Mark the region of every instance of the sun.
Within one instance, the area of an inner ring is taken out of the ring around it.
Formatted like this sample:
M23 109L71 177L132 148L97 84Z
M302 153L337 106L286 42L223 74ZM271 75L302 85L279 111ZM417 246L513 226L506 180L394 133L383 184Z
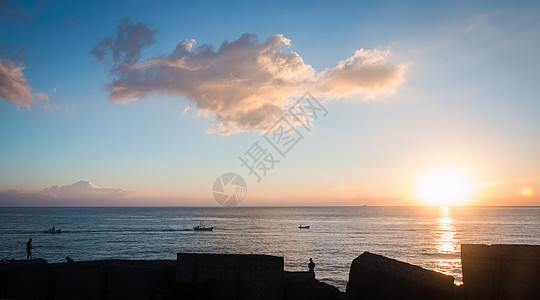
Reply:
M525 197L531 197L533 195L533 191L532 188L528 187L525 187L520 189L520 194Z
M470 180L466 173L456 169L439 169L427 172L420 178L418 186L418 192L417 196L427 205L438 206L448 206L461 205L471 198Z

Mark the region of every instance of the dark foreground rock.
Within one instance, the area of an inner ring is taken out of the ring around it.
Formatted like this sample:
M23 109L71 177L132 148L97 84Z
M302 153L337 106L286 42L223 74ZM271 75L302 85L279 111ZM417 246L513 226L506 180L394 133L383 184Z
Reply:
M266 255L215 254L192 254L178 253L176 281L185 292L186 297L214 299L283 299L284 293L283 268L283 257L278 257Z
M159 299L160 291L173 285L175 273L176 261L129 261L111 260L109 261L94 261L67 263L48 264L41 262L12 262L0 265L0 299L134 299Z
M335 287L326 283L322 282L321 282L317 280L315 290L315 295L317 300L336 300L340 295L341 294L339 290Z
M335 300L340 293L336 288L316 280L313 273L303 272L283 272L283 258L264 255L182 254L178 254L178 260L149 261L121 260L87 261L49 264L44 260L20 261L11 261L0 264L0 299L116 299L149 299L153 300L214 299L291 299Z
M461 255L464 285L466 297L470 300L490 299L505 300L507 299L536 300L540 299L540 245L481 245L463 244L461 247Z
M317 282L315 278L315 274L310 272L290 272L284 271L284 291L286 300L315 300L315 289Z
M52 285L52 273L46 260L40 259L34 260L26 260L16 261L0 265L0 278L3 282L1 285L0 298L25 299L42 299L45 297L49 297L53 294Z
M54 289L55 299L103 299L107 294L107 281L108 268L107 264L101 264L90 262L80 262L76 263L55 266Z
M454 277L428 270L406 263L367 252L364 253L352 261L346 292L348 299L396 299L407 300L432 299L437 300L452 299Z

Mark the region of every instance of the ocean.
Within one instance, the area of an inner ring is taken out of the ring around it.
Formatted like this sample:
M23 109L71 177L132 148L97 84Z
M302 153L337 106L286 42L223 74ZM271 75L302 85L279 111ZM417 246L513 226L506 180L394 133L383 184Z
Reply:
M386 256L454 276L457 284L462 283L460 256L461 243L512 244L540 244L540 207L175 207L108 207L104 208L0 208L1 259L22 259L26 257L25 244L29 238L33 238L34 258L41 257L51 262L63 262L68 255L76 261L106 259L176 259L177 252L266 254L284 257L286 271L307 271L308 258L314 258L316 278L336 286L344 292L352 260L366 251ZM215 229L211 232L198 232L191 229L201 221ZM62 234L48 234L47 229L54 225L62 230ZM310 225L311 229L298 229L299 225Z

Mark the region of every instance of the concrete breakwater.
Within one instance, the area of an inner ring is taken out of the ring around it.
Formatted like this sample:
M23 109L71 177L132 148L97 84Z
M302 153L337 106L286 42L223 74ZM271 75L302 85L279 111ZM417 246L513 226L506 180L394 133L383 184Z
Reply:
M48 264L45 260L17 261L0 264L0 299L450 299L540 299L540 246L520 245L462 245L462 259L464 279L464 286L455 286L453 277L368 252L363 253L352 262L346 291L340 292L337 288L316 280L314 273L283 271L283 257L263 255L216 254L193 254L179 253L176 260L143 261L139 260L106 260Z
M468 298L473 300L490 299L506 300L517 299L540 299L540 245L469 245L463 244L461 247L461 257L465 292Z

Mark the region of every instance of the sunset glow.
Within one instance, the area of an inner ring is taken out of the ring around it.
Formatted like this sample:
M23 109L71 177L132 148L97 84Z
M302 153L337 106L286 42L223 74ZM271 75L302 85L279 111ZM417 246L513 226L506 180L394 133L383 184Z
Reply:
M531 197L533 195L533 191L532 189L528 187L523 187L525 188L520 189L520 194L525 197Z
M93 298L145 298L280 299L287 298L414 299L495 298L539 294L533 254L540 251L540 101L538 87L540 64L540 0L368 1L186 1L96 0L92 1L0 0L0 230L3 285L0 289L0 299ZM485 288L485 281L497 289ZM73 280L57 280L77 275Z
M247 185L243 206L454 206L540 206L540 144L536 138L540 135L537 79L540 66L540 1L455 1L416 3L391 2L213 1L200 3L179 1L45 1L24 1L0 0L0 182L0 206L221 206L212 191L214 180L227 172L239 175ZM233 187L225 187L226 197L235 193Z
M471 194L471 184L467 175L460 171L455 169L440 169L427 172L421 178L418 187L418 196L426 205L441 206L449 206L466 204L467 200L470 200Z

